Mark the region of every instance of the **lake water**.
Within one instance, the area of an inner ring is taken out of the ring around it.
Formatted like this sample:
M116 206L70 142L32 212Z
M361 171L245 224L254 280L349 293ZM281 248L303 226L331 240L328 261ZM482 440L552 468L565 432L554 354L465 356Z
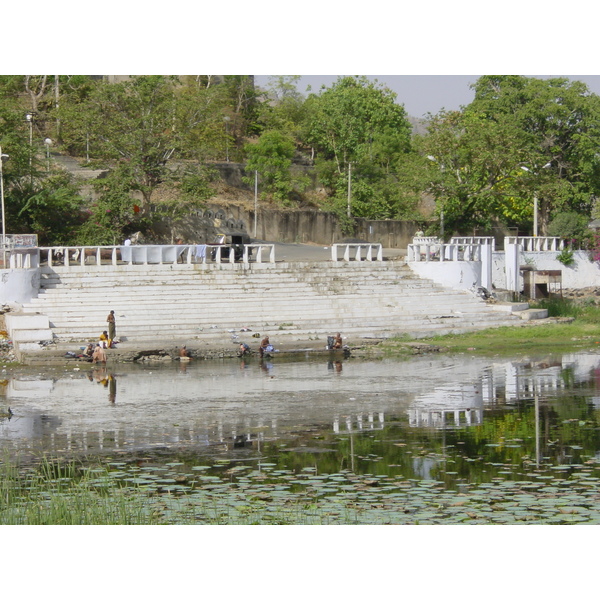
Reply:
M159 492L183 493L191 481L204 492L227 493L231 486L263 500L302 498L320 502L344 499L346 520L350 505L358 522L510 522L534 519L543 522L596 522L600 515L595 507L600 496L600 353L585 353L508 359L437 355L400 359L330 361L306 357L292 361L276 355L271 361L193 361L189 363L108 365L107 369L71 364L32 375L4 376L0 409L11 407L13 417L0 419L0 451L26 462L44 455L103 461L133 480ZM362 505L365 501L381 505L374 515ZM491 510L490 497L502 502L502 510ZM399 514L394 498L410 508ZM328 513L335 523L335 510Z

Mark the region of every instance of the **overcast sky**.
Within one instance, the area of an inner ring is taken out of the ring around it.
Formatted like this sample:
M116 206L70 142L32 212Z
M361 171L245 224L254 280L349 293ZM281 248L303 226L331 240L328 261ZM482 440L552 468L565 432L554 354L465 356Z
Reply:
M453 110L470 103L474 95L470 85L478 79L479 75L378 75L368 77L386 85L397 94L397 103L403 104L409 116L421 117L430 111L433 115L442 109ZM297 86L300 92L306 93L308 85L312 92L318 92L322 85L329 87L337 80L338 76L314 75L304 75ZM580 80L587 84L591 91L600 95L600 76L589 76L566 76L573 80ZM268 84L270 76L263 75L255 77L255 83L263 88Z

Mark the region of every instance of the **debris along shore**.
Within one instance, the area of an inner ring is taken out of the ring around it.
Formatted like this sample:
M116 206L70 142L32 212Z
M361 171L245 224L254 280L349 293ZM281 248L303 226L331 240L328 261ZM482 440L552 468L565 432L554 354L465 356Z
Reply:
M179 350L185 345L192 359L201 360L239 358L239 342L231 342L219 343L214 341L206 342L199 340L192 342L186 340L179 343L171 343L137 344L132 341L122 342L115 347L105 351L108 363L147 362L167 362L179 360ZM384 340L380 338L369 338L353 340L344 338L344 349L328 350L323 340L274 340L275 350L264 357L273 359L279 356L287 359L300 356L347 357L377 356L383 354L383 350L378 347ZM27 357L26 365L89 364L86 360L77 358L67 353L79 353L82 344L61 342L47 345L38 353ZM439 347L412 341L405 344L408 351L414 354L439 351ZM252 354L244 356L244 360L260 360L257 343L251 346Z
M231 343L203 342L199 339L196 343L185 340L180 343L171 342L147 344L137 344L131 341L119 343L116 348L106 349L107 362L155 362L179 360L179 352L182 346L186 346L192 359L201 360L231 358L237 358L239 353L239 343ZM69 362L85 364L87 361L67 355L68 352L78 352L81 345L76 343L71 344L62 342L57 344L50 344L42 349L38 354L27 356L27 364L52 364ZM275 350L267 356L310 354L320 354L327 355L333 353L325 348L325 344L321 340L309 341L293 341L289 340L280 344L276 342ZM368 340L357 346L349 346L350 352L379 343L382 340ZM255 344L249 357L259 359L258 350L258 344Z

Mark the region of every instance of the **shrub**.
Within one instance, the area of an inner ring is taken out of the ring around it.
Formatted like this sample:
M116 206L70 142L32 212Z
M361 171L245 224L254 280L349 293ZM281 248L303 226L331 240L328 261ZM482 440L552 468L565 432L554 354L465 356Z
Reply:
M574 254L570 249L565 248L556 257L559 262L566 266L570 266L575 263Z

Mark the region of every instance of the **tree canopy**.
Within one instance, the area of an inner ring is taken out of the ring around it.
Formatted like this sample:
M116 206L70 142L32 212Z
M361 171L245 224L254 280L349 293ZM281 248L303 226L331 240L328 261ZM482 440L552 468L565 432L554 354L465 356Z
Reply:
M600 161L596 149L600 140L600 99L589 91L583 83L560 78L542 79L513 76L483 76L474 84L475 96L474 101L461 111L442 113L431 118L427 134L416 143L423 155L430 157L431 182L428 187L439 201L438 209L443 209L452 228L489 227L494 219L524 231L531 226L533 196L539 197L541 232L545 234L553 214L572 210L589 214L599 191L600 179Z
M331 85L307 96L297 91L297 76L274 76L265 90L256 89L251 76L136 76L114 83L95 76L0 76L0 145L11 156L4 169L8 230L39 233L42 243L111 243L133 228L149 227L153 216L184 214L213 194L211 164L230 160L245 164L248 183L258 170L261 198L282 206L307 205L336 212L351 231L354 216L372 219L422 218L416 207L423 198L432 197L439 220L429 230L440 230L443 218L445 234L489 231L498 224L531 233L534 197L538 199L542 235L581 214L580 223L599 211L596 201L600 191L600 99L582 83L561 78L542 79L519 76L481 76L474 85L475 99L460 110L429 115L426 134L415 135L404 108L390 89L365 77L340 77ZM105 171L107 176L96 182L94 197L84 197L67 174L45 158L44 138L50 137L53 150ZM320 192L308 190L305 172L312 169ZM170 190L157 201L157 190Z

